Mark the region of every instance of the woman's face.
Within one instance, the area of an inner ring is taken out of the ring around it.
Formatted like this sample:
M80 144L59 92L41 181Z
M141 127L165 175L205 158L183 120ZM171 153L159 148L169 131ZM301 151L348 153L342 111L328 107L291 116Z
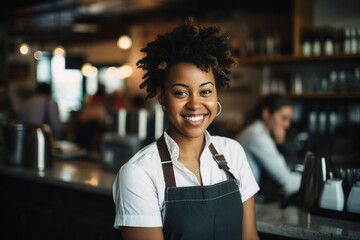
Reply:
M291 124L291 120L293 113L293 108L290 106L283 106L283 107L277 110L271 114L267 114L267 116L263 119L268 123L266 124L270 130L274 128L280 128L287 129L289 128Z
M271 114L269 113L268 109L264 109L263 112L263 120L264 124L270 132L274 137L276 143L281 144L285 141L285 136L286 130L290 127L291 123L291 119L293 114L293 110L292 106L283 106L283 107L277 110Z
M171 67L166 81L164 86L164 90L158 89L157 93L160 104L164 106L166 114L169 120L168 134L173 138L182 137L194 138L203 137L204 132L214 119L217 111L217 90L215 86L215 82L214 75L210 69L208 72L202 71L193 64L192 63L182 62Z

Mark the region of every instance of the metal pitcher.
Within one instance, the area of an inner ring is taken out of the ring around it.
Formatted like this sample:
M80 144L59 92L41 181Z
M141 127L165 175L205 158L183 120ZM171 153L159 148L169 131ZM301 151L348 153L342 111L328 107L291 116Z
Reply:
M300 194L301 204L306 210L310 210L311 207L318 202L320 194L326 180L333 177L331 168L332 166L328 160L323 157L317 157L312 153L310 152L306 154L304 161L304 170L302 174L302 179L300 189Z
M42 125L28 124L14 121L14 122L2 123L4 141L5 149L5 163L10 166L30 168L33 169L43 170L52 166L52 156L51 137L49 133L44 130Z

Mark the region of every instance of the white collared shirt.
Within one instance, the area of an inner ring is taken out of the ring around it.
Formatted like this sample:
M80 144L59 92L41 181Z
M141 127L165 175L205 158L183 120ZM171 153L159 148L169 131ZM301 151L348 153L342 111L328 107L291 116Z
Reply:
M126 226L149 227L162 227L163 221L165 189L165 185L160 158L156 143L154 142L144 148L134 155L119 171L113 185L113 198L116 208L115 227ZM209 146L211 142L219 154L223 154L231 171L240 184L239 187L243 202L255 194L259 189L248 163L243 149L237 141L228 138L217 136L212 136L207 132L205 132L206 145L200 157L200 168L203 185L212 185L227 180L227 176L224 170L219 169L218 165L213 158ZM173 164L175 179L177 187L194 186L200 186L196 176L177 160L179 155L179 148L175 142L165 131L164 136Z

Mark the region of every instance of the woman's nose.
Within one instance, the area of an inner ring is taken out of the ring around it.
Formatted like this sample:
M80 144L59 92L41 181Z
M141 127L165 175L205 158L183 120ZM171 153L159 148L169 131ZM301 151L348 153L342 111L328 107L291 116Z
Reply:
M199 97L197 96L191 95L188 100L188 101L186 105L186 107L192 110L196 110L200 108L201 106L201 102Z
M290 128L291 124L291 121L286 121L285 125L285 129L286 129Z

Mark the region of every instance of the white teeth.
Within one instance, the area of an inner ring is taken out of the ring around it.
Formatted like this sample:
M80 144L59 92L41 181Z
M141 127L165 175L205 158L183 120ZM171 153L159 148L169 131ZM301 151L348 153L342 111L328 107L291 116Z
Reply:
M204 118L204 115L200 115L202 116L198 116L186 117L188 116L184 117L188 120L193 121L198 121Z

